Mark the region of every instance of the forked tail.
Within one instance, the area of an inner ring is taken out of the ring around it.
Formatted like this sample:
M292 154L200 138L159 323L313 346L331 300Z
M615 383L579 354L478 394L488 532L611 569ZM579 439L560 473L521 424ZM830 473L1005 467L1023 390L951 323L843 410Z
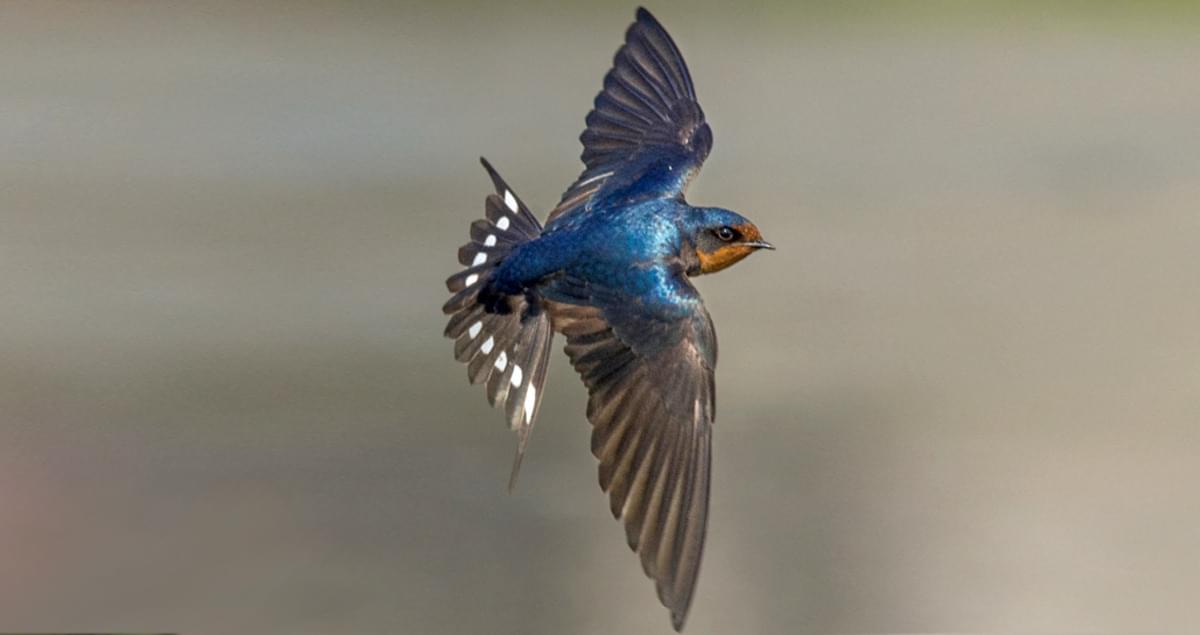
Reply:
M540 406L553 334L549 316L524 295L510 296L507 304L513 310L503 313L497 312L478 297L496 269L518 244L537 239L543 227L486 160L480 158L497 191L485 199L486 218L475 221L470 228L471 241L459 248L458 259L467 268L447 279L447 287L453 295L443 307L443 312L451 317L443 334L455 340L454 350L456 359L467 364L468 376L472 384L486 382L488 399L493 406L503 402L510 428L517 431L519 439L509 483L510 490L514 486L531 430Z

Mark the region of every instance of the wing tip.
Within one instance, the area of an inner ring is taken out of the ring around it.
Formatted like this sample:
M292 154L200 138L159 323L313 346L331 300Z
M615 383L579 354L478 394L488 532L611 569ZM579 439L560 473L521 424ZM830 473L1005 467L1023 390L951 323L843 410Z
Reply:
M662 596L660 599L671 614L672 624L676 632L681 632L688 617L690 610L694 593L694 584L691 589L686 591L686 595L680 597Z
M673 628L677 632L682 632L687 616L687 611L686 609L682 611L671 611L671 619Z
M626 32L625 37L626 43L632 42L639 34L648 32L666 34L666 30L658 19L647 9L643 6L639 6L635 13L635 21L629 27ZM618 49L618 55L622 52Z
M643 6L639 6L636 11L635 16L635 22L631 27L630 32L633 33L640 26L658 34L665 35L669 41L670 37L662 23L647 9ZM673 40L670 45L674 46Z

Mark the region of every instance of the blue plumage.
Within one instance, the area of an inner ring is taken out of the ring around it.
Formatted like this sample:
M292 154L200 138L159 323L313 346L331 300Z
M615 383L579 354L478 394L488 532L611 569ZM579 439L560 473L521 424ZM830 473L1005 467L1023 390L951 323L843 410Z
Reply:
M630 204L621 203L625 198L638 196L637 189L581 213L569 222L552 223L538 239L518 246L496 269L491 283L495 291L510 296L530 287L537 287L540 279L558 274L570 276L588 284L619 289L645 303L688 304L669 280L669 270L680 258L680 251L687 246L695 250L693 237L709 228L746 226L750 222L737 213L719 208L696 208L679 199L650 199Z
M451 317L444 334L455 339L455 357L466 363L472 383L486 382L489 401L505 404L508 420L520 439L511 479L515 479L541 400L551 340L556 331L567 337L566 353L589 391L587 415L593 426L592 449L599 462L600 485L609 495L611 513L624 521L628 544L638 553L678 631L683 626L695 588L706 532L711 454L711 427L715 414L716 335L703 302L688 278L724 269L759 249L772 248L749 219L726 209L689 206L683 194L712 147L712 132L697 101L691 78L677 47L654 17L640 8L599 94L582 135L584 171L549 214L545 228L485 160L497 192L487 198L486 217L471 226L472 241L459 250L459 261L468 267L446 281L453 295L443 308Z

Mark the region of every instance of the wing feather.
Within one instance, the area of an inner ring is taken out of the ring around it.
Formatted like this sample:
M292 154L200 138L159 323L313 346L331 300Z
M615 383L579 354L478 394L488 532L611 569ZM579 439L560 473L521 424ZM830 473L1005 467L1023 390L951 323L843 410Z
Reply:
M681 197L692 177L698 172L712 145L712 134L696 97L690 74L679 50L660 23L646 9L638 9L636 20L627 30L624 43L614 56L613 66L604 78L602 90L595 99L580 139L584 147L581 158L587 168L566 191L547 220L548 229L559 218L590 207L591 202L615 196L638 198Z
M716 342L711 322L698 299L692 310L673 320L647 314L645 305L628 301L615 291L591 289L594 306L547 303L556 328L567 335L566 352L589 390L588 417L593 425L592 450L599 461L598 475L601 488L609 494L612 514L623 521L629 546L638 553L644 572L655 581L659 598L671 611L674 628L682 628L694 593L706 530L709 489L711 427L715 408L713 393Z

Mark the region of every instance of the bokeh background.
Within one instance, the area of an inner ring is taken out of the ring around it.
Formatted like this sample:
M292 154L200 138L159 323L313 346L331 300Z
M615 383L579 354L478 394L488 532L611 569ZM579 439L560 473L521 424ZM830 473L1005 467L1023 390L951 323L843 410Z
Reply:
M167 630L191 633L668 633L669 624L596 485L582 387L556 352L541 417L517 492L504 491L514 440L441 338L445 278L490 186L476 159L486 154L527 201L544 213L579 170L577 133L635 5L114 2L2 2L0 17L0 630ZM779 248L699 283L722 338L711 533L688 633L903 632L1196 632L1200 622L1200 42L1195 3L983 2L652 4L681 45L715 133L715 149L689 199L745 212Z

